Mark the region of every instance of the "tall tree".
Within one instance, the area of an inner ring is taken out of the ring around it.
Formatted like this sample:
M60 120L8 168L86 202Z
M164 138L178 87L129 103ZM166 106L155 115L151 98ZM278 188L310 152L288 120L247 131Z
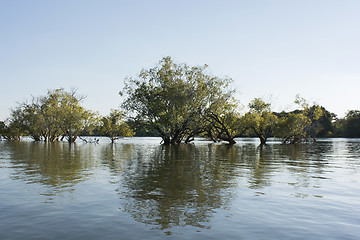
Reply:
M227 78L223 79L207 74L206 71L207 66L199 67L192 67L185 64L180 64L174 63L170 57L166 57L161 60L157 66L148 70L142 70L138 78L127 78L123 92L128 95L122 105L136 120L144 121L151 125L158 133L165 145L172 144L178 144L184 140L189 140L201 129L201 122L206 111L220 95L227 94L226 90L231 80Z

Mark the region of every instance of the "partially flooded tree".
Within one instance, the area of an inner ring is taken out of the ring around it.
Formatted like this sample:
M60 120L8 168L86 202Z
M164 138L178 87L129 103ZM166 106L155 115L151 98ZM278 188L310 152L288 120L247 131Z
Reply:
M271 104L264 101L260 98L256 98L249 103L250 110L245 116L245 120L246 124L252 133L256 135L260 140L260 144L262 145L266 144L267 139L272 135L274 129L278 123L278 119L276 115L271 112Z
M76 95L76 90L72 90L67 92L62 89L58 89L50 93L50 96L54 95L58 102L60 110L61 122L60 127L63 133L62 135L66 138L68 142L75 142L78 137L82 131L86 131L90 132L95 126L97 120L96 118L96 114L86 109L79 104L86 97Z
M180 64L174 63L170 57L166 57L161 60L157 66L148 70L142 70L138 78L129 78L125 83L124 93L128 95L122 106L133 115L134 119L146 122L154 128L162 139L163 144L178 144L183 141L190 141L196 133L202 130L201 121L203 121L205 110L209 108L217 97L224 94L231 80L226 78L224 79L212 76L206 73L207 66L199 67L192 67L185 64Z
M48 142L58 141L61 136L70 142L74 142L80 133L82 131L93 126L96 119L94 114L83 107L80 104L84 97L76 95L76 90L66 91L63 89L58 89L54 90L49 90L45 96L41 96L37 98L33 97L31 101L22 103L11 112L10 122L16 123L23 132L31 136L36 141L42 140Z
M289 143L293 144L311 140L314 142L316 141L316 135L321 129L317 123L317 120L323 115L323 111L320 106L315 104L310 106L305 99L297 95L296 98L295 103L299 105L302 109L286 114L281 117L279 125L277 129L277 136L283 139L283 143Z
M245 132L246 128L244 123L243 118L240 114L239 108L239 104L232 96L231 91L227 94L223 95L216 98L213 103L205 112L204 118L207 123L207 125L202 135L208 137L215 142L220 141L226 141L230 144L236 144L235 138L241 136Z
M13 141L19 141L22 135L23 137L24 133L20 123L11 119L9 119L5 122L0 122L1 133L0 137L1 136L8 140Z
M41 106L40 102L38 98L32 98L31 102L26 102L20 103L18 107L12 111L11 115L11 119L18 122L25 134L30 136L31 137L36 141L40 141L41 140L44 133L44 122L42 121Z
M134 132L132 130L124 120L124 113L119 110L112 109L109 115L102 118L101 121L101 133L110 138L110 139L112 143L120 137L130 137L134 136Z

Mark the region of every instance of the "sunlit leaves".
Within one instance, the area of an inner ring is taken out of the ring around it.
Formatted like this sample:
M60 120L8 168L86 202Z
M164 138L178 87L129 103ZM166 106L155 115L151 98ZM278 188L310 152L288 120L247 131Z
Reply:
M249 103L250 112L246 113L244 118L245 120L245 125L248 127L251 134L254 134L260 138L261 144L266 144L267 138L273 134L274 129L278 123L278 119L276 115L272 113L270 108L271 104L265 102L260 98L256 98Z
M220 98L219 96L229 94L224 91L228 86L232 79L221 79L210 75L206 73L206 65L202 67L192 67L185 64L180 64L174 63L170 57L166 57L161 60L157 66L148 70L142 70L138 78L128 78L123 93L127 93L127 97L122 106L136 119L149 123L158 133L162 137L164 144L175 144L192 137L202 128L205 111L211 107L213 107Z
M122 111L118 110L112 109L109 115L101 118L101 133L108 137L109 137L113 144L113 142L120 137L131 137L135 134L134 133L130 128L124 121L124 114Z

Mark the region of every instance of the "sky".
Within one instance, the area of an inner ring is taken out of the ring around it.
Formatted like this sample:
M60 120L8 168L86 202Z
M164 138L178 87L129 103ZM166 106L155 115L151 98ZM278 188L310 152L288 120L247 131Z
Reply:
M271 102L274 111L293 110L295 96L299 94L311 103L315 102L342 118L348 110L360 110L360 1L354 0L183 0L53 0L0 0L0 120L5 120L18 103L46 94L49 89L63 88L67 90L77 88L79 94L87 95L82 105L105 116L113 108L118 108L123 100L118 93L123 87L125 77L136 77L142 69L153 68L164 56L171 56L176 62L196 66L208 65L210 74L220 77L229 77L233 79L237 99L245 106L254 98L261 97Z

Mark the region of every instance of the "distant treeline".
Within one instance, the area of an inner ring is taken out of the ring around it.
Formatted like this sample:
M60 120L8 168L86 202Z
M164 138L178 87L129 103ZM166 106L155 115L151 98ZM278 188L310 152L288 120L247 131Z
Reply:
M207 66L190 66L183 64L174 63L170 57L165 57L153 68L141 71L138 77L125 79L125 88L119 93L126 97L120 109L113 110L105 117L84 108L81 104L84 97L77 94L75 90L66 91L62 89L49 90L46 95L38 97L22 103L13 109L9 118L0 122L0 137L10 140L19 141L21 136L30 136L36 141L42 141L51 142L65 140L71 143L76 141L79 136L108 136L113 142L120 137L129 136L161 136L163 144L173 144L188 143L194 140L195 136L205 137L214 141L224 141L234 145L236 137L251 136L258 137L261 144L266 144L268 137L275 137L281 139L283 143L315 142L317 137L342 137L353 138L360 137L360 110L350 110L344 118L339 119L323 107L316 104L310 104L300 96L296 96L295 103L300 107L296 110L289 112L275 112L271 110L271 104L257 97L248 104L248 111L244 113L244 109L238 100L234 98L234 90L230 89L232 78L220 78L207 73Z

